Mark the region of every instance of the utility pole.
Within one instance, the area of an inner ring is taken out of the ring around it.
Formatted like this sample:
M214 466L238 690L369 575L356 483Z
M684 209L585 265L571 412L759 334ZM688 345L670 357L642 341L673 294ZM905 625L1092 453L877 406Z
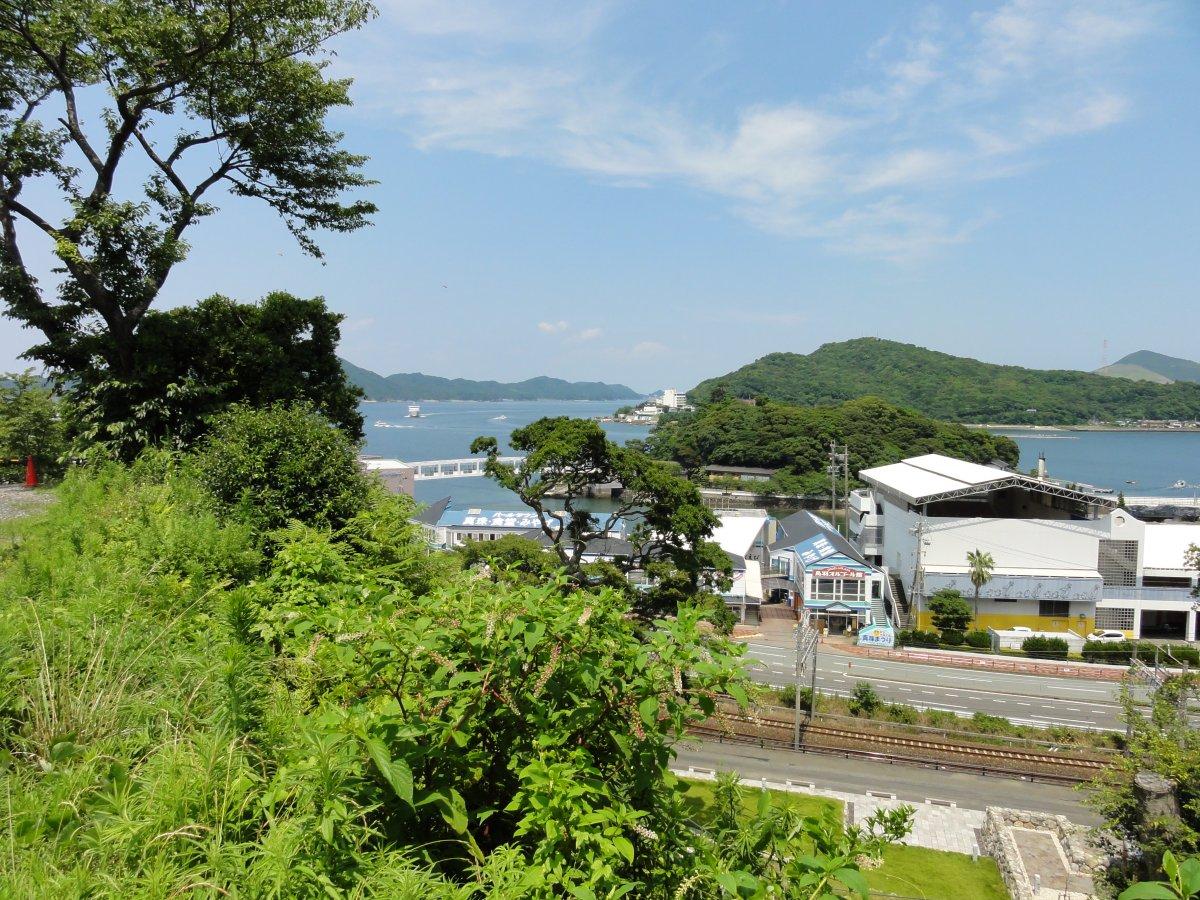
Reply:
M916 562L913 584L913 598L916 609L916 617L912 627L919 629L921 626L920 617L924 586L923 555L925 516L924 517L925 508L923 505L916 528L916 539L917 543Z
M793 731L793 749L798 751L800 747L800 704L802 669L802 634L803 630L799 618L795 627L795 660L794 669L795 701L793 709L794 726Z
M837 498L837 476L838 472L837 459L838 456L835 442L830 442L829 458L830 462L828 468L831 479L831 499L830 504L831 522L836 526L836 512L838 507Z
M842 446L841 456L843 479L843 495L845 508L844 523L845 538L850 539L849 515L850 511L848 477L848 445L844 444Z

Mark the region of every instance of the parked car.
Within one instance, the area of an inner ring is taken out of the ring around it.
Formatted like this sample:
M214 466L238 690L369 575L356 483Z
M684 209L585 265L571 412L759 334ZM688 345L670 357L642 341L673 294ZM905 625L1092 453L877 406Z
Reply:
M1097 629L1088 635L1087 640L1094 642L1107 643L1121 643L1128 640L1124 632L1116 630L1105 630Z

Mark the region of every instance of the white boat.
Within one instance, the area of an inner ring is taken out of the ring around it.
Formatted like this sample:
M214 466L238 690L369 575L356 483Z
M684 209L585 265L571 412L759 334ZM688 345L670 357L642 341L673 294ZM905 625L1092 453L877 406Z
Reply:
M502 414L498 416L491 418L491 421L502 421L507 420L507 416Z
M1178 489L1182 489L1188 487L1187 483L1183 480L1177 480L1172 486L1173 488Z
M415 418L420 417L421 414L419 405L415 404L408 405L408 417Z

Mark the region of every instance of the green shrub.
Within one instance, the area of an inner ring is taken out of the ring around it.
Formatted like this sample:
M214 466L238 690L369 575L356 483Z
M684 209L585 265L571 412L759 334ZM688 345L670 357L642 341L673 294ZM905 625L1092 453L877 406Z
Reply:
M964 644L965 638L964 632L960 630L950 628L941 630L941 643L950 646L958 646Z
M1129 662L1133 652L1133 645L1131 641L1124 641L1115 643L1087 640L1084 645L1082 652L1083 659L1088 662L1118 665L1124 665Z
M211 430L191 460L198 480L225 509L262 531L276 530L294 521L317 527L341 528L367 505L371 482L361 473L354 444L340 431L306 405L277 405L260 410L237 405L213 418Z
M849 703L849 710L852 715L869 717L874 715L882 706L882 702L872 685L864 681L859 681L854 686Z
M909 725L914 725L920 723L920 715L919 711L910 706L896 703L888 704L886 711L888 718L896 722Z
M927 647L936 648L940 643L940 637L937 632L912 629L898 632L896 638L896 644L901 647L906 646Z
M1008 719L976 711L971 718L973 730L985 734L1006 734L1014 731L1014 727Z
M990 633L985 630L977 630L968 631L965 637L965 641L968 646L979 649L991 649L992 645L992 639Z
M797 705L797 693L795 685L787 685L779 690L779 701L782 706L795 709ZM799 709L804 712L811 712L812 704L812 690L806 686L799 690Z
M1064 638L1050 637L1034 635L1023 640L1021 650L1032 657L1043 659L1065 660L1068 654L1069 646Z

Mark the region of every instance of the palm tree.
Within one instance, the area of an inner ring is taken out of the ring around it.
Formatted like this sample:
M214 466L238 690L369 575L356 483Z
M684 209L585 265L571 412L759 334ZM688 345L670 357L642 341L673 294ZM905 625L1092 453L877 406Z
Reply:
M967 553L970 580L974 587L974 617L976 626L978 626L978 607L981 590L991 579L995 564L992 554L977 549Z

